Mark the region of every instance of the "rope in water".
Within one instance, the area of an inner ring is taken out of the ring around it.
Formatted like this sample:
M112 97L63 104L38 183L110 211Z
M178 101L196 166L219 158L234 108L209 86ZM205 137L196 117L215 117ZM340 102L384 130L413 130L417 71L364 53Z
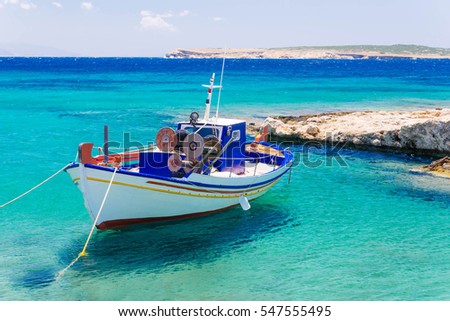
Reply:
M2 208L20 199L30 193L44 184L49 181L67 168L70 165L65 165L65 166L49 177L43 181L24 193L9 201L0 206L0 208Z
M94 231L101 213L102 211L111 187L116 173L118 168L116 166L115 168L110 181L103 199L98 212L96 216L88 237L84 246L83 249L73 261L65 268L57 274L57 279L58 279L63 276L64 273L69 269L82 257L87 255L86 250L87 248Z

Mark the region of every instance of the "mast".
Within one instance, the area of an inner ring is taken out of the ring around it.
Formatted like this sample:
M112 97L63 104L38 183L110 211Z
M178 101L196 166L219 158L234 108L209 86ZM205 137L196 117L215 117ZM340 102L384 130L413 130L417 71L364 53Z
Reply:
M204 117L204 121L208 121L210 118L210 111L211 101L213 89L217 88L221 88L221 86L214 86L214 83L215 73L213 73L210 79L210 84L208 85L201 85L204 87L208 88L208 95L206 101L205 113Z
M222 89L223 76L224 74L225 60L226 56L225 55L226 50L225 49L224 53L222 65L222 69L221 72L219 89L217 105L216 109L216 113L215 117L217 121L219 114L220 101Z

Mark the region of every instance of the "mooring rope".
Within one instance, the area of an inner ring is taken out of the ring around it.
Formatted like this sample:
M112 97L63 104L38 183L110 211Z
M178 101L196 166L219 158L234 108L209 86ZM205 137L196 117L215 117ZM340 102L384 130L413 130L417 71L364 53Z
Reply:
M30 193L44 184L49 181L67 168L70 165L65 165L65 166L49 177L43 181L24 193L9 201L0 206L0 208L2 208L16 201Z
M65 268L58 273L56 278L57 280L64 275L65 272L69 269L82 257L87 255L86 250L87 248L94 231L99 218L102 211L111 187L116 173L118 168L116 166L115 168L110 181L103 199L98 212L96 216L88 237L84 246L83 249L73 261Z

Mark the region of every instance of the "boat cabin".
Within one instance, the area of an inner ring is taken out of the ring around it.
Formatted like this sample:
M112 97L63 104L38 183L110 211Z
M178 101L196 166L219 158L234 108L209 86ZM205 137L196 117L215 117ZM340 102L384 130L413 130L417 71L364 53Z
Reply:
M151 150L141 151L139 157L139 173L155 174L159 176L183 176L191 171L202 173L206 173L213 170L221 172L224 171L232 171L237 174L245 171L246 122L241 120L220 118L213 121L207 121L193 122L191 117L191 121L187 121L178 123L176 132L169 128L163 128L158 133L156 141L158 148L157 150Z
M214 137L218 137L218 142L222 148L226 147L221 156L214 165L220 172L228 168L238 168L242 163L245 158L246 128L246 122L241 120L220 118L216 121L212 122L201 122L194 125L189 122L182 122L178 123L178 131L185 131L191 133L197 133L207 142Z

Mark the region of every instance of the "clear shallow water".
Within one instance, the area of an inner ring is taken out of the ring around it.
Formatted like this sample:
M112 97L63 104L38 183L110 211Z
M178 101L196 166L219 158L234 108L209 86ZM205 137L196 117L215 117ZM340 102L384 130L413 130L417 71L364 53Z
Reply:
M409 170L429 160L403 155L344 150L339 153L348 166L339 166L335 160L326 166L327 155L323 149L311 149L310 160L323 161L322 165L314 168L306 166L302 145L293 146L300 163L293 171L291 185L285 178L263 197L253 203L249 212L234 209L217 215L171 224L146 226L96 233L88 249L89 256L83 258L57 282L54 275L69 264L81 250L91 226L81 196L65 173L20 201L0 210L0 299L5 300L448 300L450 296L450 252L449 221L450 188L447 180L416 174ZM103 124L110 125L110 138L121 141L123 132L132 132L132 139L141 142L152 141L158 129L188 116L193 106L202 113L205 93L199 85L208 81L211 72L220 72L221 60L113 59L14 59L2 58L0 62L0 146L1 154L0 203L6 202L44 179L73 159L79 142L88 140L101 145ZM225 83L221 104L222 114L250 118L282 113L297 114L334 110L397 109L445 107L450 106L450 61L396 60L337 61L302 60L227 60Z

